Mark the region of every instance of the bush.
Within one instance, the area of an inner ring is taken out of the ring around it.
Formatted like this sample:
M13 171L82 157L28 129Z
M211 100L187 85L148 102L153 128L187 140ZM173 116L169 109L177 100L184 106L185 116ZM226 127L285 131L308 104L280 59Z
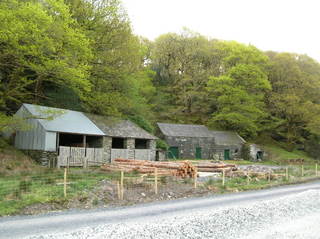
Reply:
M158 139L156 142L156 147L159 149L168 150L169 146L168 145L164 140Z
M247 161L251 160L250 153L250 145L247 143L245 143L242 148L241 153L241 158L245 160L249 160Z
M148 132L152 134L154 132L154 128L150 122L141 116L137 115L133 116L129 116L129 120L130 120Z

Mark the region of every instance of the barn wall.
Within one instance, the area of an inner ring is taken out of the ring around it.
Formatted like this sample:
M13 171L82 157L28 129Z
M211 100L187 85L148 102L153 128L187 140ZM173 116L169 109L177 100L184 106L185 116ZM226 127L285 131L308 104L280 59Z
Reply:
M224 150L230 149L230 155L231 159L235 158L239 158L241 154L242 146L241 144L237 145L213 145L212 150L212 154L213 158L219 160L223 160L224 158Z
M25 131L20 131L16 132L15 141L15 147L20 149L33 150L45 150L45 138L46 136L45 131L41 124L39 123L37 119L27 119L26 122L30 128L29 130ZM17 111L16 116L24 118L25 117L30 117L31 115L23 106Z
M212 147L214 142L213 138L199 137L175 137L167 136L166 135L165 140L170 147L178 147L179 149L179 157L182 158L188 159L192 159L196 157L196 147L200 147L202 152L202 157L203 159L207 159L211 158L212 151Z
M56 132L46 132L45 137L45 151L56 151L57 134Z

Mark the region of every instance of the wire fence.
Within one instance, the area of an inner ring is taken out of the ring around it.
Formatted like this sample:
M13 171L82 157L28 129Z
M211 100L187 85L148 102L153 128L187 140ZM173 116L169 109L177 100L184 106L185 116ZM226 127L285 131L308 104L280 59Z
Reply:
M154 174L146 174L118 172L108 172L95 168L81 169L83 168L46 169L40 172L27 172L12 176L8 175L0 177L0 216L12 214L20 211L28 206L38 204L53 203L60 204L67 208L74 207L81 205L99 206L108 205L119 205L170 199L192 196L204 195L229 191L231 192L252 189L262 188L274 185L293 183L319 178L318 165L305 164L303 165L296 165L282 166L278 169L262 173L258 173L251 171L246 171L242 174L231 174L227 172L217 173L213 175L209 176L190 178L181 178L157 175L156 168Z

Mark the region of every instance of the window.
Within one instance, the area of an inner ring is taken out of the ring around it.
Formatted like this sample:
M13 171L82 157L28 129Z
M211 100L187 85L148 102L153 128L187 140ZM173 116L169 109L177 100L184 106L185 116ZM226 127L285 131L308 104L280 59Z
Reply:
M84 136L82 135L75 134L59 133L59 146L80 147L84 147L83 142L84 142L83 140Z
M125 143L125 139L123 138L112 138L112 148L119 149L125 149L126 147Z
M144 139L135 139L135 149L148 149L148 141Z
M103 137L99 136L86 136L86 142L88 147L95 148L102 148L103 146Z

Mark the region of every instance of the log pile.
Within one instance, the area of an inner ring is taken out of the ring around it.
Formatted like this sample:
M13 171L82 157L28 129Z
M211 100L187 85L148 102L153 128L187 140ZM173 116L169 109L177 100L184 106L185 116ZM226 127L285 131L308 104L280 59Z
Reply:
M159 176L171 176L184 177L182 178L189 177L195 177L197 173L196 169L197 168L187 161L171 162L161 162L141 160L121 159L114 159L114 162L110 164L106 164L101 166L102 170L109 171L121 171L129 173L130 172L136 172L146 174L152 174L155 172L155 168L158 168L157 172Z
M226 173L229 172L236 171L237 169L236 165L234 164L228 164L221 162L201 162L196 165L198 173L199 172L221 172L225 171Z

